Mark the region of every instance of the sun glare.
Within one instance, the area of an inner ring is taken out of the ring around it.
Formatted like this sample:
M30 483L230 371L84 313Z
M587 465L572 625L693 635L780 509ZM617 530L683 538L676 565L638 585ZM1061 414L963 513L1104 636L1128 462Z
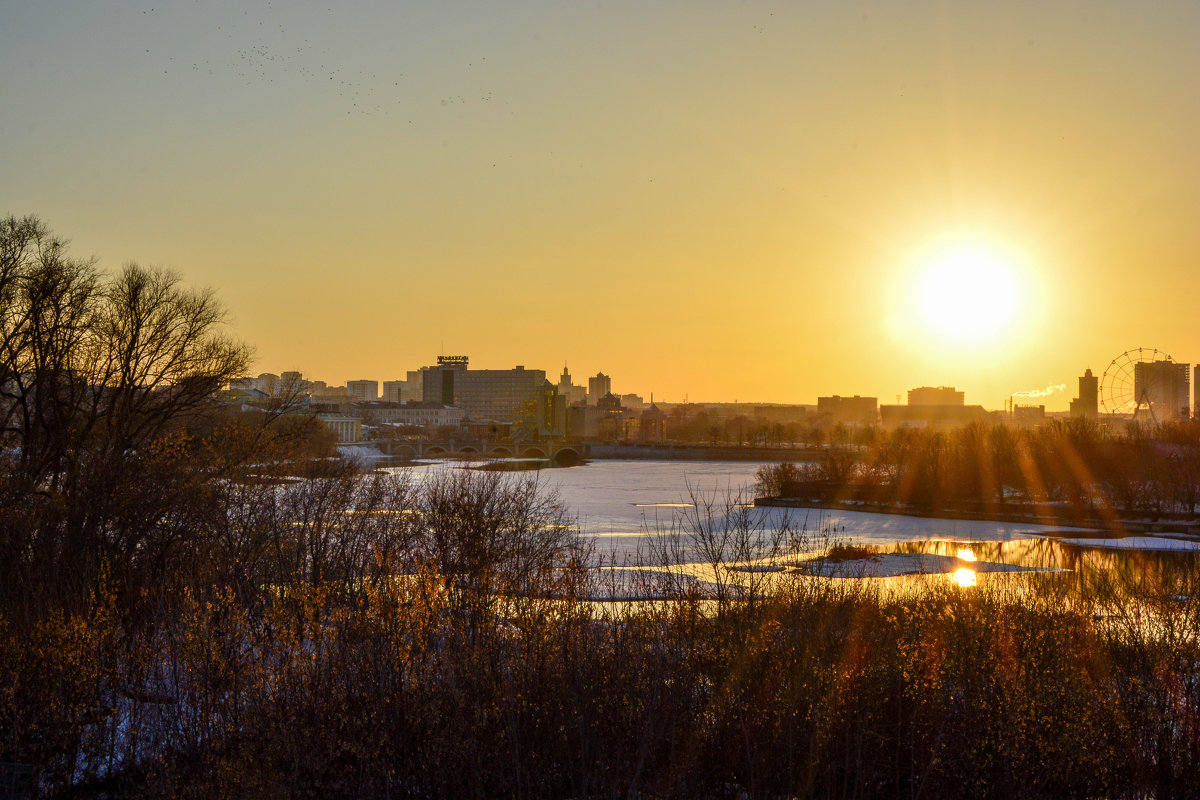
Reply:
M922 322L933 334L953 339L977 342L997 335L1016 321L1020 310L1020 302L1016 270L1011 258L998 247L982 241L957 239L937 248L917 267L922 271L916 282L914 299Z
M974 587L977 583L977 576L975 571L967 568L958 568L953 574L953 580L958 586L965 587Z

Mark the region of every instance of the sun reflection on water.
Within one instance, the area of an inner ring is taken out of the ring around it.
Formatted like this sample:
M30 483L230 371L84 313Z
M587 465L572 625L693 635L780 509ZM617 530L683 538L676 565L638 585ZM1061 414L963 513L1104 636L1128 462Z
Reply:
M977 561L976 557L972 549L968 548L960 548L957 552L958 559L965 561Z

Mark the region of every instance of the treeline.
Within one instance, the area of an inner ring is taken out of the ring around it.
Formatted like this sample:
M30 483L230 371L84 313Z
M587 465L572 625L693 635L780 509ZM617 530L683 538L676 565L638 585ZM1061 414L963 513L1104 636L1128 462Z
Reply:
M758 474L758 494L769 497L802 497L827 501L861 501L929 511L966 510L999 512L1034 508L1087 520L1126 515L1194 515L1200 491L1200 423L1191 420L1153 427L1130 425L1116 430L1086 418L1071 418L1028 429L982 423L947 432L916 429L877 431L863 447L831 448L815 462L764 467Z
M355 474L328 457L329 443L312 421L285 411L229 415L211 402L211 389L242 370L246 350L220 335L220 310L209 294L187 291L169 274L132 267L114 277L76 260L34 219L0 224L0 374L6 412L0 463L0 771L30 769L38 797L1146 797L1187 797L1200 782L1196 565L1124 586L1077 585L1077 575L1043 576L1027 592L956 590L932 581L924 591L899 597L863 583L733 569L719 554L757 552L746 527L698 510L676 550L713 558L719 592L697 582L663 582L661 600L614 603L589 599L603 582L560 505L533 481L499 473L449 472L421 481Z
M731 445L819 447L826 444L841 445L851 443L862 444L870 440L872 430L856 426L848 426L834 421L826 415L808 414L801 409L778 411L768 417L755 414L731 414L693 404L683 404L671 407L663 421L663 441L673 443L703 444L712 446Z

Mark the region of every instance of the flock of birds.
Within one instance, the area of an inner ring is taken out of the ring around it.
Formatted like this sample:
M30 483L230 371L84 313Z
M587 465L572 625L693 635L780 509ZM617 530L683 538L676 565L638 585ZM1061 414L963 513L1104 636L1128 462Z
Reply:
M411 112L413 107L403 84L405 74L381 75L376 71L339 66L339 55L329 46L318 47L310 38L300 38L288 43L289 31L287 26L251 16L250 10L242 10L239 20L226 20L216 25L214 38L226 44L223 56L214 51L210 57L197 58L187 67L188 60L169 55L164 63L155 48L145 48L145 54L160 62L164 76L181 68L190 72L216 76L233 75L245 87L260 87L299 81L315 94L334 97L343 104L347 115L389 115L400 111ZM480 88L476 95L455 94L428 101L444 107L466 104L471 101L490 102L494 97L492 90ZM150 16L162 13L156 6L141 10L143 15ZM336 10L331 7L325 10L332 17ZM272 11L272 4L267 2L265 10Z

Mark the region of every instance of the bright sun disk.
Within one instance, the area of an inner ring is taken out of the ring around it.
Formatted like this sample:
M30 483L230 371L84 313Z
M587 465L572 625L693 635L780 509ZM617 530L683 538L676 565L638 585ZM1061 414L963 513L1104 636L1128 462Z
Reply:
M1011 259L999 247L975 240L955 240L936 249L924 263L924 272L917 281L915 299L922 320L932 333L957 341L979 341L996 335L1016 321L1020 307L1016 270Z

